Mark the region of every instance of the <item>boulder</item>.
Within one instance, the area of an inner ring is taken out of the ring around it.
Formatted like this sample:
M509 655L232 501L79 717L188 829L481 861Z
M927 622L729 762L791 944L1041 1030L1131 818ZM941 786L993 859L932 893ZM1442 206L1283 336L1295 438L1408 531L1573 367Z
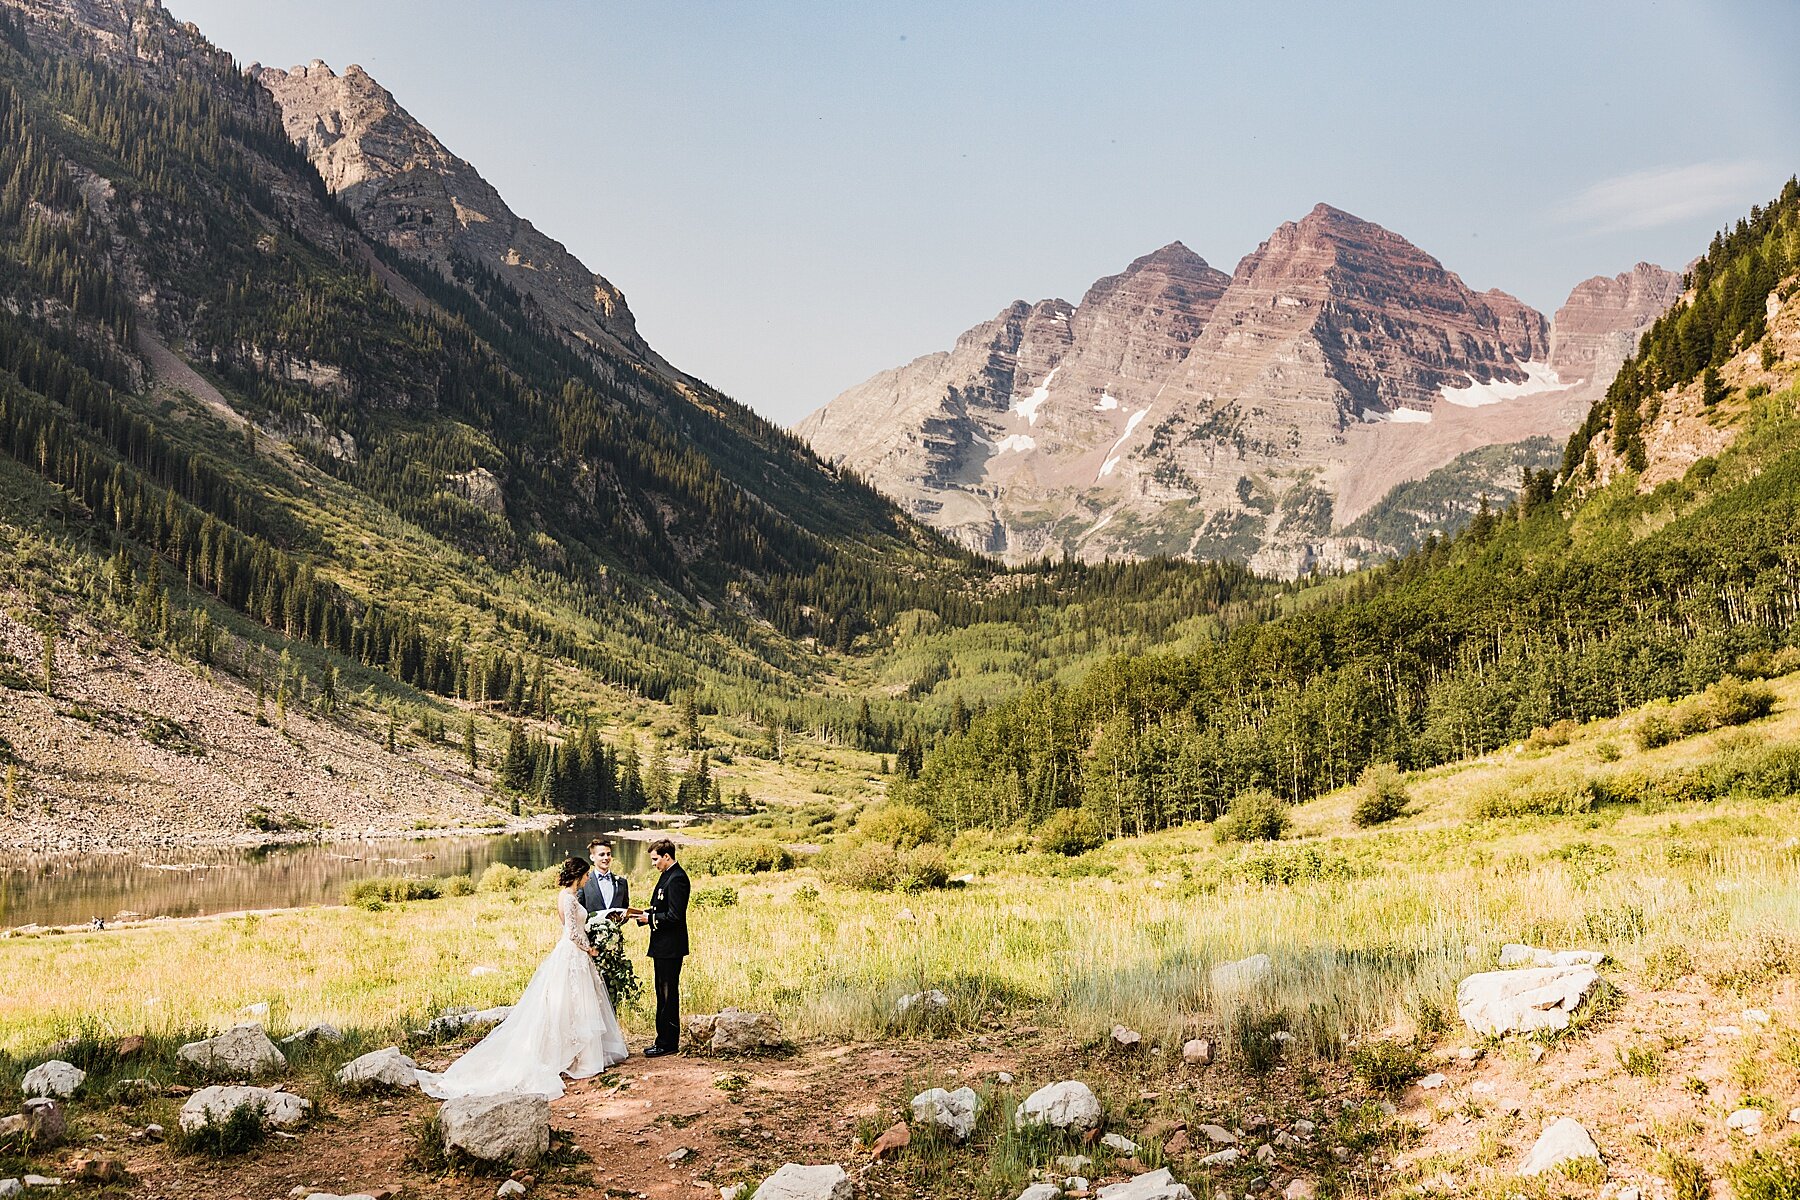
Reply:
M1167 1168L1162 1168L1155 1171L1147 1172L1127 1181L1101 1187L1097 1194L1099 1200L1195 1200L1193 1192L1184 1184L1176 1182Z
M1101 1144L1120 1155L1131 1156L1137 1153L1138 1147L1136 1143L1125 1137L1116 1133L1108 1133L1101 1138Z
M1017 1200L1061 1200L1063 1194L1061 1189L1054 1184L1044 1183L1029 1185L1017 1198Z
M280 1039L280 1045L285 1046L309 1045L314 1043L341 1044L345 1037L340 1029L330 1023L316 1023Z
M215 1085L200 1089L187 1099L178 1114L181 1129L189 1133L226 1121L237 1108L247 1106L259 1113L265 1126L280 1129L290 1129L305 1123L312 1107L311 1102L295 1094L260 1087Z
M1111 1031L1111 1039L1116 1049L1123 1050L1130 1050L1138 1048L1142 1042L1142 1034L1122 1024L1115 1024Z
M1546 1128L1537 1140L1519 1170L1521 1176L1532 1177L1551 1171L1565 1163L1581 1159L1601 1160L1601 1153L1583 1126L1571 1118L1565 1117L1559 1119Z
M1283 1200L1316 1200L1317 1192L1317 1185L1313 1180L1302 1177L1297 1177L1290 1182L1283 1193Z
M1199 1133L1205 1136L1211 1144L1219 1146L1228 1146L1235 1145L1238 1139L1232 1132L1216 1124L1203 1124L1197 1127Z
M1268 980L1273 975L1273 964L1269 955L1260 953L1244 959L1227 962L1215 965L1210 972L1210 982L1215 989L1238 988L1254 985Z
M1226 1166L1236 1163L1242 1155L1237 1147L1233 1146L1205 1156L1199 1160L1201 1166L1207 1167L1220 1166Z
M933 989L900 997L895 1003L895 1015L902 1018L915 1010L921 1015L948 1009L951 1003L949 998L942 990Z
M59 1102L47 1097L33 1097L25 1100L20 1114L0 1118L0 1142L8 1142L29 1137L33 1151L39 1151L54 1148L67 1139L68 1132L66 1116Z
M935 1126L955 1141L965 1141L974 1130L980 1101L973 1089L965 1086L954 1091L932 1088L915 1096L911 1103L914 1122Z
M401 1089L417 1086L416 1072L417 1064L397 1048L392 1047L362 1055L344 1065L335 1075L341 1085Z
M549 1101L545 1096L516 1093L460 1097L445 1102L438 1112L445 1154L460 1153L484 1162L524 1165L536 1162L549 1150Z
M1567 1028L1572 1015L1600 983L1600 975L1589 965L1486 972L1464 978L1458 987L1457 999L1459 1015L1473 1031L1491 1036Z
M790 1163L783 1166L761 1184L750 1200L851 1200L853 1192L851 1181L842 1167L837 1165L803 1165Z
M68 1062L60 1060L51 1060L31 1069L24 1076L20 1087L25 1096L64 1099L72 1096L85 1080L87 1074Z
M1015 1125L1020 1128L1035 1125L1067 1130L1084 1130L1096 1128L1101 1124L1102 1114L1099 1101L1087 1084L1076 1081L1064 1081L1045 1086L1030 1094L1020 1105L1015 1114Z
M1498 963L1503 968L1528 967L1552 967L1584 965L1598 967L1605 958L1604 952L1587 950L1572 950L1550 951L1516 943L1503 944Z
M0 1179L0 1200L10 1200L21 1195L25 1187L17 1177Z
M521 1181L509 1179L500 1184L496 1192L497 1200L509 1200L513 1197L526 1195L527 1188Z
M288 1060L268 1037L260 1024L247 1023L238 1025L216 1037L182 1045L177 1051L177 1059L207 1074L239 1078L245 1078L284 1071Z
M1182 1053L1184 1061L1192 1065L1209 1065L1214 1059L1214 1048L1210 1039L1197 1038L1186 1041L1183 1046Z
M714 1053L744 1053L777 1048L783 1044L783 1030L776 1014L746 1012L733 1008L726 1008L711 1018L710 1032L705 1045Z

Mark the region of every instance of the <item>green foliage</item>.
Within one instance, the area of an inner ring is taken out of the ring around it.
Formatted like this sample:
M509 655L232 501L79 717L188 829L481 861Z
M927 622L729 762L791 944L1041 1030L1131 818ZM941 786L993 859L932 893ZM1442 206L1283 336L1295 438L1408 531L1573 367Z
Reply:
M1037 839L1039 848L1047 853L1074 857L1096 848L1104 843L1104 832L1089 812L1078 809L1058 809L1039 829Z
M1669 1186L1672 1200L1712 1200L1711 1180L1704 1165L1700 1161L1677 1150L1666 1148L1658 1154L1655 1164L1657 1172Z
M683 862L689 868L709 875L750 874L790 870L795 862L793 853L774 841L735 838L714 843L687 847L683 851Z
M1351 878L1354 872L1346 860L1311 845L1285 849L1271 848L1246 851L1243 856L1230 864L1231 874L1248 882L1266 885L1291 885L1296 883Z
M377 904L436 899L446 894L446 881L395 876L386 876L355 881L346 888L345 903L350 906L374 909Z
M477 884L477 891L485 893L518 891L530 885L532 881L532 873L510 865L496 862L489 865L483 872Z
M1233 799L1225 816L1219 819L1214 828L1215 838L1221 843L1280 840L1288 832L1291 822L1286 802L1265 789L1251 789L1239 793Z
M884 892L911 892L947 886L949 878L948 859L942 846L931 843L923 843L904 849L878 842L854 842L833 851L828 867L828 874L837 884L861 890Z
M1638 1045L1640 1046L1619 1047L1616 1053L1621 1067L1627 1075L1638 1078L1655 1079L1660 1077L1663 1069L1662 1054L1657 1047Z
M855 840L905 850L938 840L936 821L929 812L916 806L902 803L890 803L871 809L859 819L854 832Z
M1767 716L1773 709L1775 694L1766 685L1746 682L1733 676L1726 676L1706 689L1704 693L1670 709L1653 709L1640 718L1636 732L1637 740L1643 749L1653 749L1680 739L1716 729L1744 724Z
M1364 1084L1374 1090L1391 1093L1398 1091L1427 1072L1426 1062L1417 1047L1409 1043L1388 1039L1365 1042L1350 1051L1350 1063L1353 1071Z
M223 1119L213 1117L196 1129L178 1132L177 1149L184 1153L208 1156L221 1159L242 1154L256 1148L266 1139L267 1133L261 1112L255 1105L239 1104Z
M1387 822L1402 816L1411 801L1400 773L1392 763L1375 763L1365 768L1358 782L1358 793L1352 816L1354 823L1361 827L1368 827Z
M1532 816L1566 815L1591 811L1597 800L1597 791L1592 781L1571 772L1521 772L1502 777L1486 785L1476 792L1470 806L1470 816L1480 819Z
M1784 1147L1756 1150L1726 1166L1725 1175L1739 1200L1800 1200L1800 1139L1790 1139Z
M709 885L695 889L692 898L693 907L701 909L735 907L739 901L739 895L735 887L724 885Z

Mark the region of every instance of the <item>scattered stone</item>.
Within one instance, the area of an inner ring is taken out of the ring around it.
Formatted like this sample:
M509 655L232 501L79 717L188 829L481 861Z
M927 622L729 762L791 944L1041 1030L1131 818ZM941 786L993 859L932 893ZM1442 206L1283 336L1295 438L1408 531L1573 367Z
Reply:
M1198 1038L1186 1041L1183 1046L1182 1053L1184 1061L1192 1065L1208 1065L1213 1061L1214 1051L1212 1042L1208 1039Z
M115 1046L115 1055L118 1059L125 1060L133 1058L143 1052L146 1044L145 1038L140 1035L130 1035L121 1039Z
M788 1163L765 1180L752 1196L752 1200L850 1200L853 1194L851 1181L842 1167L837 1165L804 1165Z
M12 1198L20 1196L23 1192L24 1186L18 1178L0 1179L0 1200L12 1200ZM1053 1196L1047 1200L1054 1200Z
M312 1107L311 1102L295 1094L259 1087L214 1085L198 1090L183 1105L179 1114L179 1124L184 1131L192 1133L209 1125L224 1123L238 1107L248 1106L259 1112L265 1126L277 1129L290 1129L305 1123Z
M1553 1170L1565 1163L1581 1159L1601 1160L1600 1151L1583 1126L1572 1118L1562 1117L1548 1126L1535 1143L1519 1171L1520 1176L1532 1177Z
M283 1071L287 1066L287 1059L268 1037L260 1024L248 1023L239 1025L216 1037L182 1045L177 1051L177 1058L205 1073L242 1078Z
M1754 1138L1760 1135L1764 1118L1762 1110L1751 1108L1742 1108L1731 1113L1727 1119L1727 1128L1749 1138Z
M163 1125L152 1123L146 1125L137 1136L146 1142L159 1142L164 1139L165 1131Z
M59 1177L49 1177L33 1174L28 1174L23 1177L22 1183L25 1189L55 1189L63 1186L63 1180Z
M72 1164L73 1177L80 1182L107 1185L123 1183L129 1177L124 1162L116 1158L84 1157L75 1160Z
M1423 1090L1435 1090L1440 1089L1447 1083L1447 1078L1444 1074L1435 1072L1418 1079L1418 1086Z
M1137 1049L1142 1044L1142 1035L1122 1024L1115 1024L1111 1031L1111 1039L1116 1049L1125 1050Z
M1463 1046L1454 1051L1454 1058L1460 1062L1471 1063L1479 1060L1485 1052L1481 1049L1469 1046Z
M1044 1183L1029 1185L1019 1196L1016 1200L1061 1200L1062 1190L1054 1184Z
M1615 1200L1642 1200L1642 1194L1641 1189L1635 1186L1627 1186L1620 1189L1615 1196Z
M43 1097L32 1097L24 1101L20 1117L25 1131L29 1132L35 1149L48 1149L60 1145L69 1136L66 1115L60 1103L54 1099Z
M1089 1191L1089 1179L1078 1175L1065 1177L1062 1182L1062 1188L1065 1193L1072 1196L1086 1196Z
M1131 1180L1102 1187L1097 1193L1099 1200L1195 1200L1193 1193L1186 1185L1175 1182L1166 1167L1158 1170L1142 1174Z
M445 1102L438 1110L445 1153L460 1152L483 1162L507 1162L518 1166L535 1162L549 1150L549 1101L541 1095L510 1093L501 1095L458 1097Z
M1272 976L1273 964L1269 955L1260 953L1244 959L1215 965L1210 972L1210 984L1216 989L1244 987L1264 982Z
M1302 1177L1297 1177L1290 1182L1283 1193L1283 1200L1316 1200L1317 1192L1316 1184L1313 1180Z
M741 1054L777 1048L784 1043L782 1027L776 1014L746 1012L733 1007L729 1007L716 1014L690 1018L685 1023L689 1041L718 1054Z
M337 1083L345 1086L378 1087L401 1089L417 1086L416 1072L417 1063L397 1048L391 1047L362 1055L344 1065L336 1074Z
M1800 1107L1796 1107L1789 1112L1787 1116L1787 1120L1789 1124L1800 1125Z
M735 1184L719 1187L720 1200L741 1200L748 1195L748 1184Z
M1110 1133L1101 1138L1101 1144L1121 1155L1130 1156L1135 1155L1138 1149L1137 1144L1124 1136L1114 1133Z
M672 1165L677 1165L695 1156L697 1152L690 1147L680 1147L664 1156L664 1160Z
M1286 1131L1278 1131L1273 1140L1275 1145L1283 1150L1294 1151L1302 1148L1303 1144L1300 1138Z
M1484 972L1464 978L1459 985L1457 999L1459 1015L1473 1031L1487 1035L1567 1029L1571 1016L1600 983L1600 975L1589 965Z
M496 1197L501 1200L524 1195L527 1191L526 1186L517 1180L509 1179L500 1184L496 1192Z
M1163 1146L1163 1157L1168 1158L1175 1158L1184 1155L1190 1151L1191 1144L1187 1130L1183 1128L1175 1131L1165 1142Z
M1255 1154L1257 1161L1264 1166L1272 1166L1276 1160L1275 1148L1268 1143L1263 1143L1257 1147Z
M1198 1127L1198 1132L1206 1137L1213 1145L1222 1146L1236 1145L1238 1138L1232 1132L1216 1124L1203 1124Z
M1537 1043L1533 1043L1528 1049L1528 1057L1533 1064L1540 1063L1547 1053L1547 1049L1541 1044Z
M87 1074L68 1062L53 1059L27 1072L22 1080L21 1089L25 1096L65 1099L73 1095L85 1080Z
M1241 1156L1240 1151L1237 1147L1232 1146L1199 1159L1201 1166L1209 1167L1230 1165L1236 1163Z
M996 1073L995 1078L996 1083L1005 1086L1012 1085L1015 1081L1015 1077L1009 1072L1001 1071Z
M1771 1022L1771 1016L1767 1011L1759 1009L1748 1009L1742 1015L1742 1019L1745 1023L1763 1026L1768 1026Z
M1304 1136L1311 1136L1316 1130L1317 1126L1313 1121L1304 1118L1293 1121L1293 1129L1298 1133Z
M345 1035L335 1026L328 1023L317 1023L280 1039L280 1045L287 1046L307 1045L317 1042L332 1044L342 1044Z
M1087 1084L1077 1081L1061 1081L1036 1090L1022 1102L1015 1114L1015 1126L1021 1128L1031 1125L1047 1125L1053 1128L1085 1130L1098 1128L1103 1118L1099 1101Z
M932 1088L915 1096L910 1104L914 1121L935 1126L957 1141L965 1141L973 1132L980 1103L978 1096L971 1088L965 1086L954 1091Z
M933 989L901 997L895 1004L895 1016L904 1017L914 1009L919 1008L921 1012L927 1012L948 1009L951 1003L949 998L942 990Z
M875 1141L871 1152L874 1159L879 1160L908 1147L911 1139L910 1128L903 1120L890 1127Z
M1599 966L1606 956L1600 951L1574 950L1550 951L1514 943L1503 944L1498 963L1503 968L1528 967Z

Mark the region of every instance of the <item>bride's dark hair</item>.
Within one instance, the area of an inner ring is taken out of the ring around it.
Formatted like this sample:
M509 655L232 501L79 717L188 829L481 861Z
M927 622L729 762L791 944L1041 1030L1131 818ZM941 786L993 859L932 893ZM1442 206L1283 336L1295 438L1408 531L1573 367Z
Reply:
M574 883L590 870L590 863L585 859L577 856L568 858L562 865L559 875L559 887L565 888Z

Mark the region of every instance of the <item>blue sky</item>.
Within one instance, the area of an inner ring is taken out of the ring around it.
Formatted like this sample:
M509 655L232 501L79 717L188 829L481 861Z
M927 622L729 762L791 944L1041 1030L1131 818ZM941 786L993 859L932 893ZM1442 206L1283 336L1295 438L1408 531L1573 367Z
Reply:
M1800 43L1800 4L1738 1L1565 0L1555 3L1182 3L1175 0L848 3L835 0L165 0L243 62L361 64L527 217L624 290L647 338L672 361L786 424L876 371L941 347L1015 298L1079 297L1093 280L1177 238L1227 272L1275 228L1323 200L1402 233L1480 290L1498 286L1551 313L1578 280L1648 260L1679 267L1703 249L1715 229L1769 198L1800 165L1800 79L1781 59Z

